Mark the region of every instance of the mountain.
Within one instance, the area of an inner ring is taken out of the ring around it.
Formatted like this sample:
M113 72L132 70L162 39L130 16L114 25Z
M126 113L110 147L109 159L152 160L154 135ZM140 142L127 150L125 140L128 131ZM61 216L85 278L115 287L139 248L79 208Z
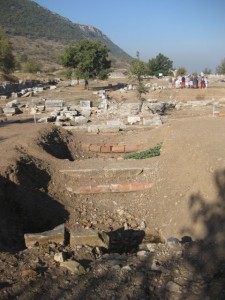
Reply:
M107 45L113 58L120 61L128 61L132 58L114 43L105 35L101 31L94 27L74 23L67 19L41 6L34 1L30 0L0 0L0 25L5 31L9 37L14 47L17 58L21 53L25 53L30 58L43 61L46 63L46 54L50 63L53 62L57 63L57 58L65 46L73 43L80 39L87 38L98 40Z

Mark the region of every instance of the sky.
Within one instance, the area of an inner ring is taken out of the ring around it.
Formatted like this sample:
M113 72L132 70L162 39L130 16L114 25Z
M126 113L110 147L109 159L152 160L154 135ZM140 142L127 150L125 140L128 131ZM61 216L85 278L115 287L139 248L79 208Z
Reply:
M215 72L216 68L222 61L225 57L225 0L123 0L33 0L38 4L76 23L93 26L102 31L108 38L132 57L136 57L137 50L140 54L140 59L146 62L150 59L154 58L160 53L172 60L174 68L184 67L189 72L199 72L207 68Z

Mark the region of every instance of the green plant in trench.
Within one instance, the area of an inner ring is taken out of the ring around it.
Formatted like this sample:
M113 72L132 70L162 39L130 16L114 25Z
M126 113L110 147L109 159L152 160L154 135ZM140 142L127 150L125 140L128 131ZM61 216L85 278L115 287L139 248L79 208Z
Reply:
M125 156L124 159L144 159L152 157L159 156L160 154L162 144L160 144L162 143L158 144L153 148L151 148L151 149L136 153L130 154Z

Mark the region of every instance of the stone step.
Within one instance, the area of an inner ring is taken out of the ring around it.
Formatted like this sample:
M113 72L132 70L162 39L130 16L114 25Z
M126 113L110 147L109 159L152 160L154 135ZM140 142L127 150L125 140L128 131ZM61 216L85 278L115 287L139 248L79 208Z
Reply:
M108 193L119 193L134 192L149 189L153 186L152 185L151 183L144 182L140 182L138 183L130 183L114 184L98 185L94 185L74 186L72 187L66 186L66 190L69 192L76 194L89 194Z

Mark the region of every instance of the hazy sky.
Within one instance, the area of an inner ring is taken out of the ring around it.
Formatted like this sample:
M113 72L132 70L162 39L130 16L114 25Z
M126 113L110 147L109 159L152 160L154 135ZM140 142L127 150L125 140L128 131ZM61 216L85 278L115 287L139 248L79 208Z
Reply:
M200 71L207 67L214 72L217 67L225 57L225 0L140 0L138 1L132 0L40 0L35 0L35 2L56 13L69 19L75 23L94 26L99 29L118 46L134 58L139 50L141 60L147 61L160 53L171 59L175 68L181 67L185 67L189 72Z

